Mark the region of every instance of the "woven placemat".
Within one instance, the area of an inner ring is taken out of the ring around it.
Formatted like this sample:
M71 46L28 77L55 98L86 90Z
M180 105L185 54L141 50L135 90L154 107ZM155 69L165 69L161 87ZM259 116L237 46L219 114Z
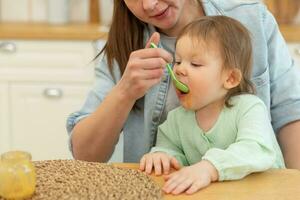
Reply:
M37 185L35 193L30 199L33 200L57 200L70 199L75 200L79 199L86 200L110 200L114 199L131 200L152 200L161 199L162 195L160 187L149 177L142 173L136 170L119 168L108 164L70 160L51 160L49 161L40 161L34 162L36 168L37 178Z

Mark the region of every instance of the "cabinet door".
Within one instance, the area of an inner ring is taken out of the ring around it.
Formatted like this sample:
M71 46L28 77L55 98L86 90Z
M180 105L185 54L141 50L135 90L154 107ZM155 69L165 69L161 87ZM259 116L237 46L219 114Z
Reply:
M62 84L58 85L44 84L33 84L13 84L11 87L11 102L12 106L11 121L12 130L11 131L12 143L11 145L12 149L17 149L29 151L32 154L33 160L58 159L65 159L72 158L71 154L68 148L68 135L65 127L67 116L76 109L80 108L86 96L89 86L87 85L73 85Z
M93 80L94 74L93 66L94 50L94 46L90 41L45 41L38 40L34 41L30 40L25 41L21 40L10 41L6 40L0 41L0 81L10 81L14 82L19 81L38 82L36 81L45 82L82 82L89 83Z
M9 127L9 123L8 121L10 112L9 114L8 88L8 85L4 83L0 83L0 153L2 153L9 150L10 144Z

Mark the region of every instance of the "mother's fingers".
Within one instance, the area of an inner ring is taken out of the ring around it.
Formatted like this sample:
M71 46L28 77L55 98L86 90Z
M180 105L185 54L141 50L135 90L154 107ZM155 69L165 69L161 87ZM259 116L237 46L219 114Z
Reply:
M142 49L138 50L135 51L130 54L130 58L138 58L142 59L153 58L163 58L166 62L171 63L173 59L173 56L167 51L161 48L150 48L146 49Z
M154 32L150 37L147 42L145 48L149 48L151 43L153 42L154 43L157 45L159 43L160 39L160 34L158 32Z
M141 70L138 72L133 73L131 76L131 78L135 84L139 84L144 85L145 83L144 81L146 80L161 79L164 73L164 70L160 68L156 69L148 70Z
M150 58L148 59L144 59L143 62L144 63L142 68L145 69L149 69L162 68L164 69L166 67L167 63L164 59L160 58Z

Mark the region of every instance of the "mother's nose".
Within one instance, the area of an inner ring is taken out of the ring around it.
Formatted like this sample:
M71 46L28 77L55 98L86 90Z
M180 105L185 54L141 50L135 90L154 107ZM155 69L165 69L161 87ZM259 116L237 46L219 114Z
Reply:
M158 0L142 0L144 10L154 10L157 4L158 4Z

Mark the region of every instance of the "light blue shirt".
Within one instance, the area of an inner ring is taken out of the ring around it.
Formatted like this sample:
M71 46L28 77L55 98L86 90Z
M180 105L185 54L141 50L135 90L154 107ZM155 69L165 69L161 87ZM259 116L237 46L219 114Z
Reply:
M300 119L300 78L299 67L296 67L290 55L285 41L279 31L278 26L273 16L259 0L202 0L206 15L225 15L237 19L247 27L252 35L252 39L254 60L252 80L256 87L258 97L266 104L273 127L276 133L283 126L288 123ZM138 162L142 155L148 152L155 143L158 125L160 124L163 111L165 107L170 81L168 74L165 72L167 78L163 79L160 83L149 90L144 97L136 102L140 110L134 109L131 111L123 128L124 138L124 162ZM88 95L84 105L80 110L70 115L67 121L67 130L71 137L73 127L82 119L86 117L95 111L109 91L116 85L116 81L120 81L121 75L119 69L115 62L113 70L116 80L112 78L108 69L106 58L103 55L100 63L96 66L95 71L96 79L93 87ZM145 28L145 42L155 29L150 26ZM165 46L162 40L160 46Z

